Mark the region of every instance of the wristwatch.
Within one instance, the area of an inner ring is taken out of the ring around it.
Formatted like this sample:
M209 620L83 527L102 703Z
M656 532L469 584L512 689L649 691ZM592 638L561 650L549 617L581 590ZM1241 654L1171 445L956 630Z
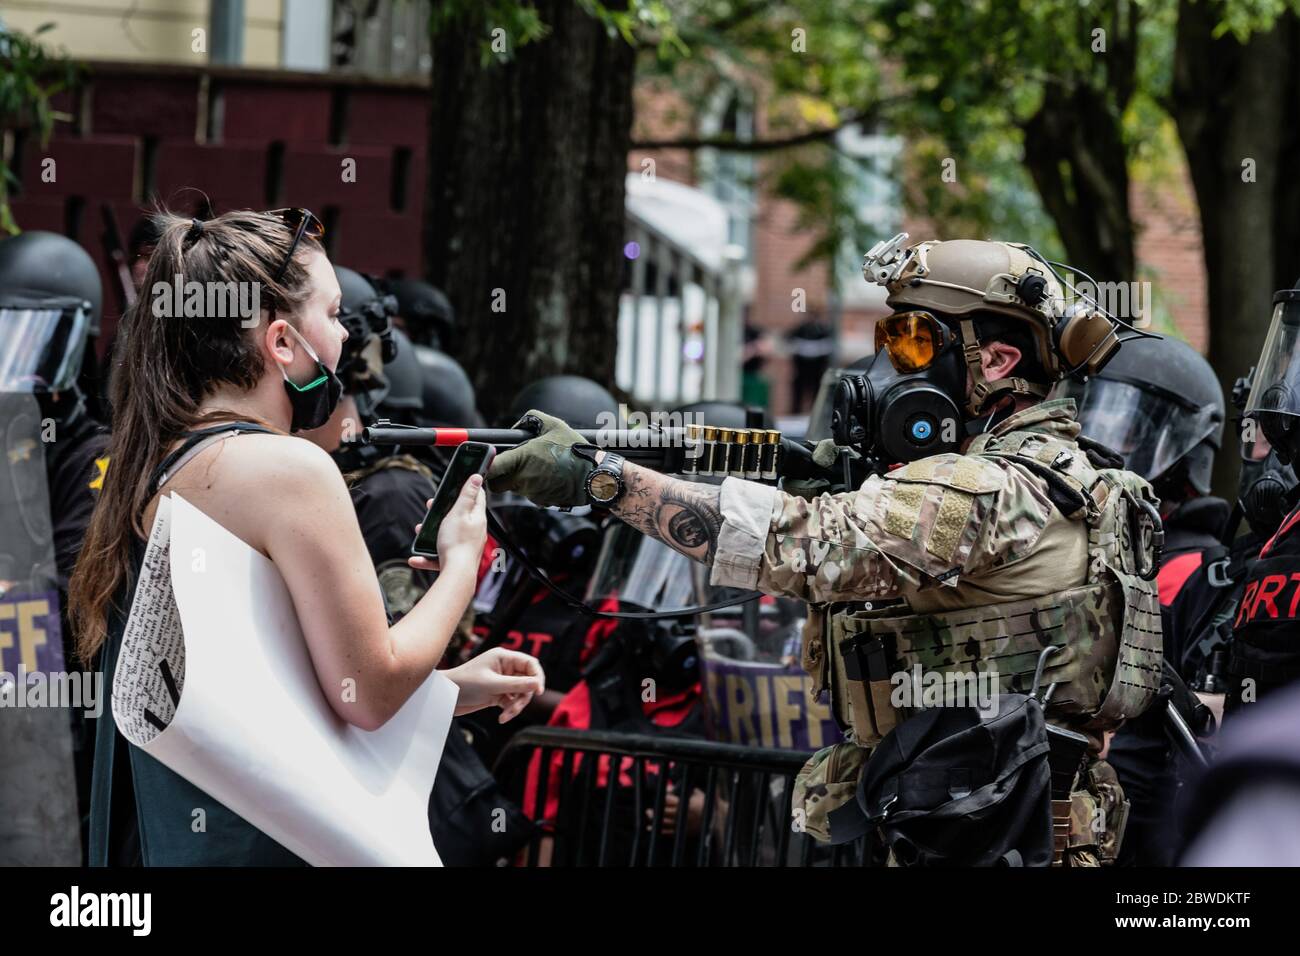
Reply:
M623 495L625 488L622 472L624 460L623 456L606 451L602 460L586 479L586 491L593 505L604 508L611 507Z

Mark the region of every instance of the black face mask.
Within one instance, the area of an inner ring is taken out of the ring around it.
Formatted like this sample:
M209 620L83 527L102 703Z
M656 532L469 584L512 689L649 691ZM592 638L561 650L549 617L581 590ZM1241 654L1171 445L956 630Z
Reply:
M955 342L946 347L925 370L913 373L898 373L884 350L876 354L865 375L845 375L838 384L833 404L832 429L835 443L856 448L863 456L885 465L914 461L938 454L957 451L969 432L962 407L965 402L967 370L959 343Z
M1271 451L1267 457L1259 461L1243 460L1239 484L1239 500L1243 515L1253 531L1260 536L1270 536L1275 532L1290 511L1291 494L1298 483L1290 466L1282 464L1275 452Z
M290 326L291 330L316 363L319 373L317 377L301 387L294 384L281 366L285 390L290 400L292 411L290 432L317 429L326 423L340 402L343 392L343 383L335 373L326 367L302 335Z

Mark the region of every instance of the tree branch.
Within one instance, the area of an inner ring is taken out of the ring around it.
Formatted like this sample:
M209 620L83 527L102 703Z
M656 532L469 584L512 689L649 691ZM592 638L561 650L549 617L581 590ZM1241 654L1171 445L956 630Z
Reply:
M784 137L756 140L738 140L731 136L703 137L663 140L634 140L631 145L632 150L681 149L693 150L707 148L744 153L768 152L827 140L845 128L879 116L878 108L869 110L856 111L834 126L808 131Z

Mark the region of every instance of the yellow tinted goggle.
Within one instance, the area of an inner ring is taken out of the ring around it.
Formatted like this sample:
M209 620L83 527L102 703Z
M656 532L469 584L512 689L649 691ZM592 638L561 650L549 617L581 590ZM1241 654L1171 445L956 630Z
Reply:
M875 347L877 351L885 351L897 372L904 373L922 371L930 366L949 341L950 333L942 323L932 314L924 311L913 311L886 316L877 322L875 330Z

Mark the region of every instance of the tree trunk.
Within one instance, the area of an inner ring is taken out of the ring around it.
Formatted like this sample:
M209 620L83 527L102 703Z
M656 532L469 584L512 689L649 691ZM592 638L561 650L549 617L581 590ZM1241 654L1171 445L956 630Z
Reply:
M537 0L536 7L550 34L517 50L509 64L480 61L481 42L493 28L476 17L435 33L425 233L426 276L446 292L457 310L460 329L457 355L476 386L479 408L490 422L499 420L520 388L544 375L578 373L611 387L613 380L619 294L623 278L624 180L632 123L635 50L619 37L611 37L572 0Z
M1109 97L1084 84L1068 90L1056 83L1046 87L1042 107L1024 126L1025 161L1048 214L1053 218L1071 264L1081 268L1099 282L1130 282L1135 276L1135 237L1129 201L1127 154L1121 137L1120 118Z
M1295 157L1294 70L1297 31L1294 15L1285 15L1271 31L1252 36L1244 45L1230 35L1215 39L1212 32L1221 14L1221 4L1181 0L1176 44L1171 107L1187 157L1200 212L1206 265L1209 320L1209 358L1228 396L1234 381L1257 362L1271 314L1271 297L1276 288L1289 287L1296 271L1294 185L1284 162ZM1229 434L1224 454L1218 455L1214 476L1215 492L1235 500L1239 461ZM1278 246L1289 237L1289 247Z

